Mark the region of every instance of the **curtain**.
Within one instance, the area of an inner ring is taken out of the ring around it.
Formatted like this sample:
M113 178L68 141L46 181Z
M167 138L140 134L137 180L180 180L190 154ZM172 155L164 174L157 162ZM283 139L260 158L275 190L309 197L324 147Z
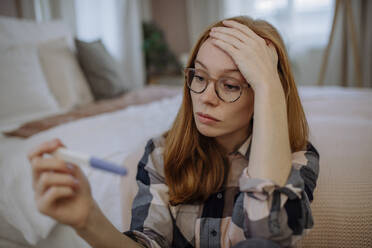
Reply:
M361 48L362 46L361 55L363 76L362 77L365 87L372 87L372 1L363 0L361 3L361 19L360 17L362 27L361 34Z
M213 23L222 19L223 15L223 11L224 1L222 0L186 0L187 14L187 19L189 31L190 43L193 46L196 42L201 34L206 28L208 26Z
M143 39L141 18L139 2L136 0L116 0L118 9L116 10L120 13L118 16L118 26L117 45L119 58L123 66L124 78L127 78L129 88L139 88L145 84L145 71L144 56L142 52L142 43Z
M324 56L322 70L319 77L319 85L325 84L340 85L346 87L372 87L372 74L371 76L372 67L372 2L367 0L357 0L353 1L345 0L336 0L336 4L333 30L330 37L330 42Z
M121 72L124 79L125 86L130 89L141 88L144 84L145 77L144 74L144 60L142 52L142 33L141 18L139 2L136 0L80 0L75 2L76 14L77 38L84 40L94 40L100 38L108 50L121 65Z

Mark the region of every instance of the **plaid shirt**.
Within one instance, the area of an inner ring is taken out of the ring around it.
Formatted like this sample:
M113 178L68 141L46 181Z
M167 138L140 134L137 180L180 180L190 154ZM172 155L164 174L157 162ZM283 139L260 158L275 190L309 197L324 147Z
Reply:
M149 140L145 148L144 154L138 165L136 178L138 186L138 191L132 205L132 216L130 230L123 233L146 247L230 247L243 240L253 237L258 237L271 240L277 243L282 247L291 247L314 226L310 205L318 176L319 168L319 153L309 141L306 150L292 153L292 168L285 186L281 187L275 184L271 180L258 178L251 178L247 173L252 134L236 152L229 154L230 168L229 176L223 188L218 192L213 194L202 204L182 204L175 206L170 205L168 199L168 187L165 182L163 163L164 136L160 136Z

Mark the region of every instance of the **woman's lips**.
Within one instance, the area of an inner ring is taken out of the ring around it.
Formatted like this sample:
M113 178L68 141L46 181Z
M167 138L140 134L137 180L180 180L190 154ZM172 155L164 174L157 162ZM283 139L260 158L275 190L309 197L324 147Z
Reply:
M211 124L221 121L219 120L214 118L206 114L200 113L202 112L198 112L196 113L199 121L204 124Z

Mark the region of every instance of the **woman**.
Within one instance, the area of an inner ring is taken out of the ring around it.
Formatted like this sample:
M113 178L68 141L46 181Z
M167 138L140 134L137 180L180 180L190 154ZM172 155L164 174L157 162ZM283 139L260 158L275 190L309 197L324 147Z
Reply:
M148 141L143 156L138 164L136 177L138 188L132 207L132 218L130 231L121 233L109 222L92 198L88 181L78 167L53 158L42 158L43 153L50 153L63 145L58 139L42 144L28 155L32 165L35 197L39 211L74 228L78 234L94 247L290 247L313 226L310 204L318 175L319 163L319 154L308 140L308 126L292 75L283 42L277 31L267 22L246 17L236 17L215 23L204 32L192 51L185 73L185 81L183 102L171 129L164 134Z

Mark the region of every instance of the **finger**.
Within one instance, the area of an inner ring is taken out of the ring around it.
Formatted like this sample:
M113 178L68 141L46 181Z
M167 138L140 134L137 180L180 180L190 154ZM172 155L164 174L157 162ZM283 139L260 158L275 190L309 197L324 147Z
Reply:
M214 44L222 49L228 53L232 56L236 52L238 51L237 48L236 48L232 45L220 39L211 38L213 39L211 40Z
M244 43L250 42L249 41L249 39L252 39L244 33L239 30L234 28L222 27L213 27L211 30L211 31L223 33L227 34L234 37L238 39Z
M272 56L273 60L273 61L277 63L278 61L278 54L274 45L273 45L270 41L268 45L271 51Z
M40 195L42 195L52 186L67 186L72 187L73 191L77 188L78 184L78 180L71 175L67 174L50 172L43 172L41 175L36 188L36 193Z
M30 162L31 162L33 158L42 156L45 153L50 153L54 152L57 148L62 147L60 146L64 147L64 144L60 141L61 140L57 138L49 141L47 141L45 142L33 149L28 153L28 158Z
M81 180L82 178L86 178L84 173L80 167L74 164L70 163L68 163L69 168L73 173L73 175L76 179Z
M237 54L239 50L232 45L220 39L216 39L212 38L212 40L213 44L220 48L224 51L231 56L234 61L238 61L235 59L237 59L236 54Z
M213 42L215 43L219 41L223 42L222 43L218 43L224 46L220 48L225 48L224 50L230 51L231 52L236 51L242 49L244 44L239 40L233 37L226 34L214 32L212 32L209 34L211 37Z
M34 157L31 163L32 168L33 184L33 185L35 189L35 184L39 179L39 177L42 172L49 171L54 171L66 173L73 174L74 170L66 163L62 160L54 157L44 158L38 157Z
M238 49L242 49L244 45L243 42L236 38L227 34L222 33L218 32L210 32L210 36L213 38L221 40L231 45L235 48Z
M235 21L231 20L224 20L223 23L225 26L232 27L236 28L241 31L247 35L251 38L262 44L265 44L265 40L261 37L259 36L252 30L248 27L247 26Z
M83 185L88 184L89 186L89 181L88 179L80 167L74 164L72 164L70 165L74 167L72 170L73 170L73 175L76 180L78 180L79 184ZM83 192L89 192L90 195L90 186L87 187L80 187L79 190L81 190Z
M49 215L53 207L53 204L58 200L64 198L71 197L75 195L75 193L70 187L62 186L53 186L48 189L43 196L38 199L37 204L39 211L45 214Z

